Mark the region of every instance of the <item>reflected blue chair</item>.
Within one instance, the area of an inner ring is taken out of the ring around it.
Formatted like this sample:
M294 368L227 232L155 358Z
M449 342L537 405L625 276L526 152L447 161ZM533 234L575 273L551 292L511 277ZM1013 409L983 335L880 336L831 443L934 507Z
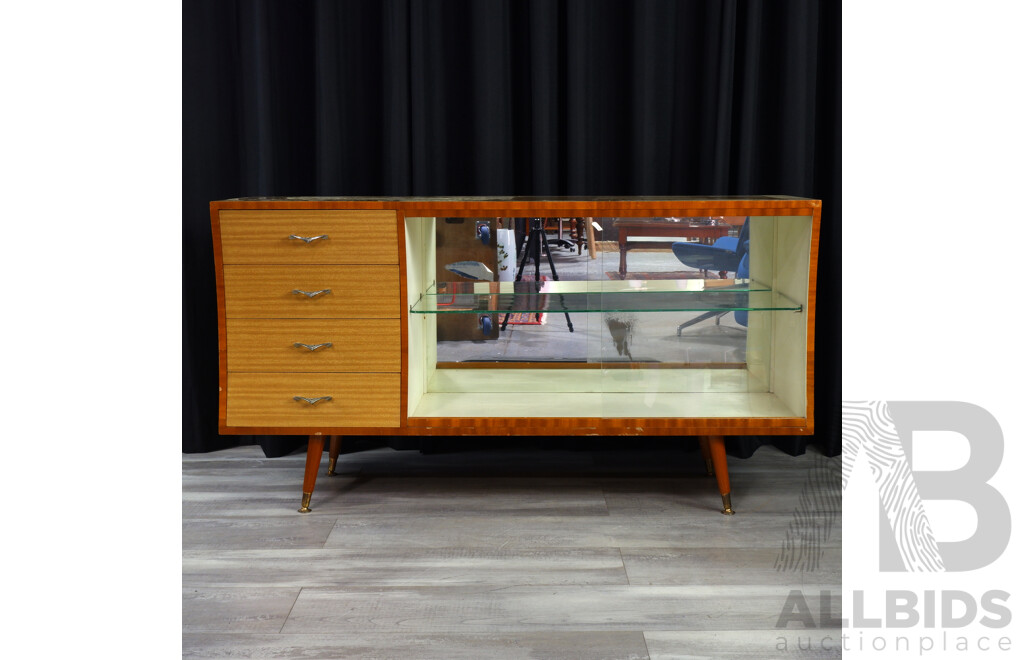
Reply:
M711 245L689 242L675 242L672 246L673 252L677 259L685 265L703 271L717 271L723 279L728 272L737 272L740 263L749 248L749 226L750 220L749 215L742 226L738 236L726 236L719 238Z
M689 320L678 326L677 331L677 336L681 336L683 329L711 318L715 318L715 324L719 326L721 318L729 311L711 311L699 315ZM749 254L746 249L735 270L737 279L745 279L749 278ZM735 319L738 325L745 327L748 325L748 310L734 310ZM741 305L746 305L748 294L744 294L738 302Z

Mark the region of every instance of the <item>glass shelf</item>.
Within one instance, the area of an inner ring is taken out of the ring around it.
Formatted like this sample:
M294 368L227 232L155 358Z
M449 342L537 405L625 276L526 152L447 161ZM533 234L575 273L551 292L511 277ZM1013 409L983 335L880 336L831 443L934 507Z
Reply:
M715 280L689 279L684 280L559 281L483 282L441 282L431 286L411 308L411 313L432 314L513 312L518 313L543 312L667 312L802 311L802 305L762 284L749 280Z

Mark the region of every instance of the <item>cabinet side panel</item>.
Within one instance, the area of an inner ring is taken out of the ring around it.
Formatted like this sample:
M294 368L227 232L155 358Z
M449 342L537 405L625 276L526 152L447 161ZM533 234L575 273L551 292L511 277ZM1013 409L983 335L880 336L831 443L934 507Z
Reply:
M750 312L748 318L746 356L747 368L751 384L751 391L771 391L770 376L772 372L772 312ZM750 277L753 281L770 286L773 282L775 264L776 218L764 216L751 216L750 228L749 257Z
M218 329L218 428L223 429L226 425L227 385L227 349L226 326L225 295L223 269L223 257L221 236L220 209L216 203L211 203L210 206L216 289Z
M799 415L806 415L807 403L807 354L808 320L811 316L808 304L808 279L812 226L812 218L808 216L787 216L777 218L776 271L775 290L804 306L804 312L777 312L772 315L774 320L773 337L774 384L773 391Z
M407 306L404 313L408 314L408 411L415 410L426 390L427 384L436 366L436 317L432 314L410 314L408 309L416 303L432 283L436 266L434 255L435 218L427 217L412 217L405 220L406 247Z

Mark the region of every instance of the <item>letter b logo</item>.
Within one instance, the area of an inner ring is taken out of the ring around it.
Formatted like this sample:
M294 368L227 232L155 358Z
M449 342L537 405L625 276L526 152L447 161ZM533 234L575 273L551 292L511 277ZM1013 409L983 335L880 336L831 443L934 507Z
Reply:
M1011 523L1009 507L1000 493L987 483L999 468L1003 453L1003 435L998 423L991 414L976 405L960 402L845 402L843 410L844 460L843 481L844 488L859 454L866 456L880 496L880 570L885 571L969 571L987 566L1001 555L1009 543ZM969 442L970 456L966 464L952 471L912 471L912 439L914 431L950 431L960 434ZM940 542L935 539L922 502L928 500L953 500L967 503L975 510L978 522L976 531L970 538L955 542Z

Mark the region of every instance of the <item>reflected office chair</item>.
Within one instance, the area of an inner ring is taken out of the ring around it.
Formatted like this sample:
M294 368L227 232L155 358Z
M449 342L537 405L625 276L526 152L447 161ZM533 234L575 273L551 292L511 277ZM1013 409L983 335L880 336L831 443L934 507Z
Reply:
M685 265L704 271L717 271L723 280L728 272L737 272L740 263L749 248L749 225L750 219L748 215L742 226L738 236L726 236L719 238L711 245L688 242L677 242L672 245L673 252L677 259Z
M711 318L715 318L715 325L719 325L721 319L729 311L711 311L699 315L689 320L678 326L677 331L677 336L681 336L683 329ZM749 254L744 248L744 253L739 263L736 267L736 279L745 279L749 278ZM747 328L748 322L748 311L747 309L733 311L737 324ZM745 304L748 294L744 294L738 302L741 305Z

